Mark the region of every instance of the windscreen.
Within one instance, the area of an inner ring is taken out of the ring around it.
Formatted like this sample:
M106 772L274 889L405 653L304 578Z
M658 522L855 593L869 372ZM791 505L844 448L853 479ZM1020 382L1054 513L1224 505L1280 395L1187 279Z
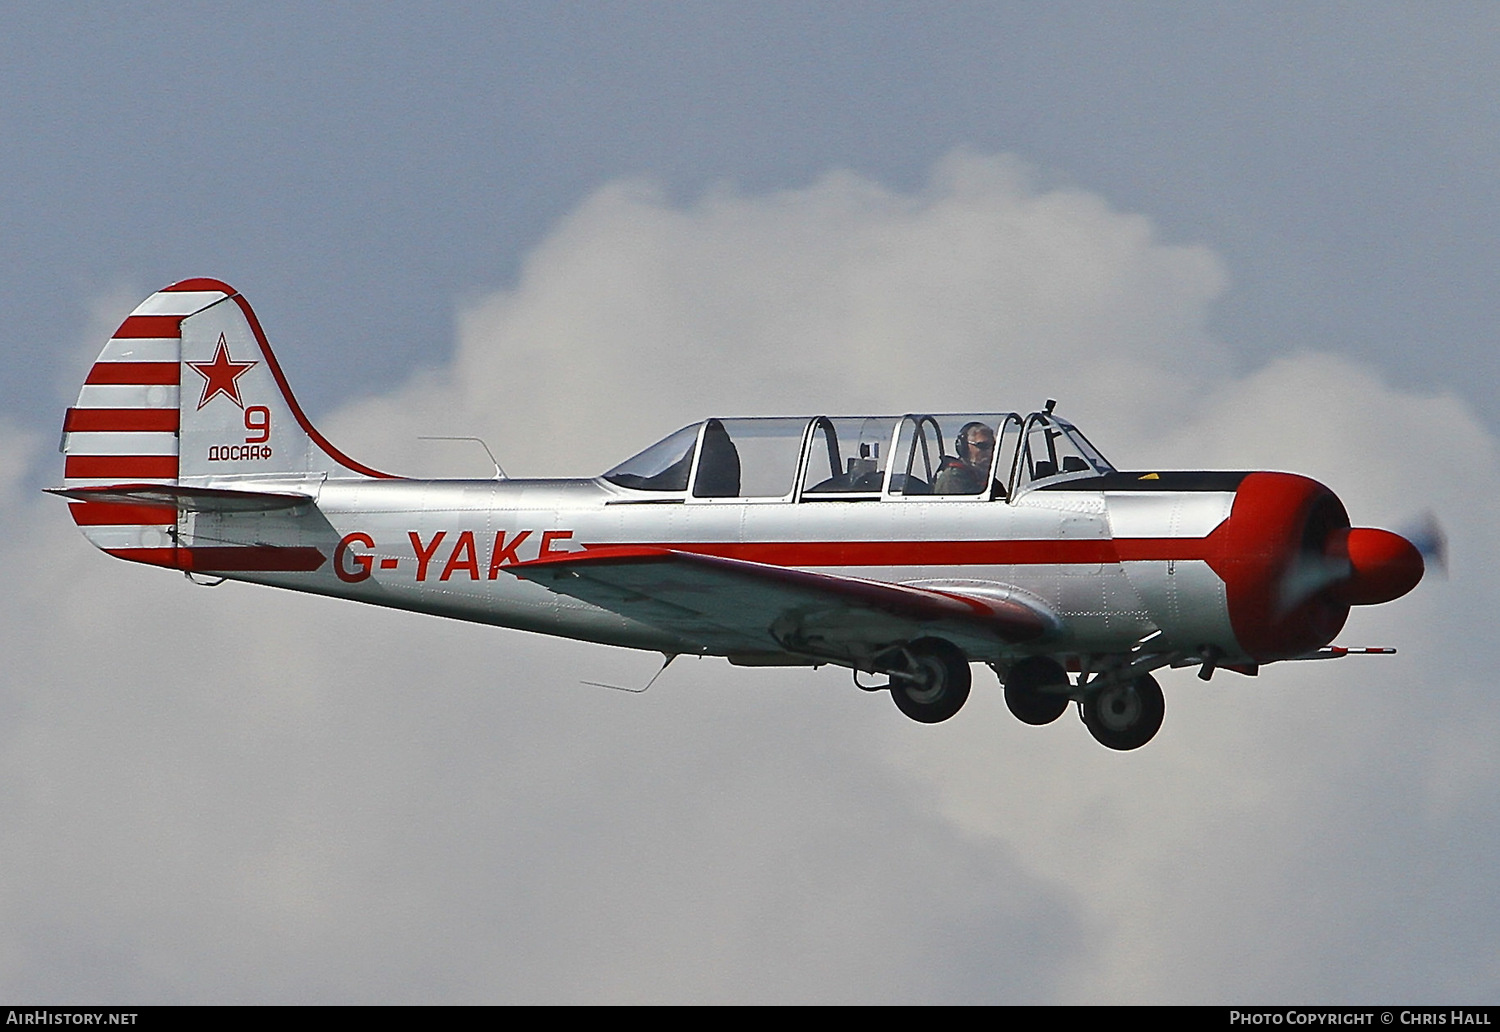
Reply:
M666 492L686 492L688 484L701 424L695 424L683 428L616 466L604 474L604 479L618 486L639 490Z
M1027 421L1023 452L1018 456L1016 473L1017 487L1044 481L1056 481L1087 478L1113 472L1114 468L1078 429L1064 419L1045 413L1035 413Z

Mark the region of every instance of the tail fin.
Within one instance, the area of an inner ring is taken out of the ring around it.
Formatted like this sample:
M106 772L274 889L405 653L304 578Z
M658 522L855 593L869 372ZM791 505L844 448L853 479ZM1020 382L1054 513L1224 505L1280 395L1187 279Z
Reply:
M296 402L249 304L227 284L211 279L189 279L156 292L135 309L106 344L64 422L65 489L155 485L207 486L227 480L387 476L345 457L314 429ZM74 501L70 507L76 521L96 546L125 558L176 566L177 507L132 504L121 495L98 494L99 501Z

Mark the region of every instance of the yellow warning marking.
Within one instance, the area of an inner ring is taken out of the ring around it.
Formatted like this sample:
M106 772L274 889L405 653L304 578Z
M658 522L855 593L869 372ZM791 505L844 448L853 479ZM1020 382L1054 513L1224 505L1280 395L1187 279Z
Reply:
M1140 480L1160 480L1159 474L1155 473L1149 473L1137 478Z

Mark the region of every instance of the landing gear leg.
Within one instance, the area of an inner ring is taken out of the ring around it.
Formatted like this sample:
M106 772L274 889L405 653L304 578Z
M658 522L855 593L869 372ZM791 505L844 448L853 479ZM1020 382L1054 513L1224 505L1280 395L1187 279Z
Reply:
M1145 674L1130 682L1112 685L1086 695L1081 703L1083 720L1095 739L1108 748L1123 751L1139 748L1151 740L1160 728L1164 718L1164 699L1158 683L1151 675Z
M905 650L911 661L910 667L903 671L893 671L890 676L890 689L895 705L908 717L921 723L937 723L948 719L957 713L969 696L971 684L971 672L967 656L958 647L942 638L923 638L910 643Z

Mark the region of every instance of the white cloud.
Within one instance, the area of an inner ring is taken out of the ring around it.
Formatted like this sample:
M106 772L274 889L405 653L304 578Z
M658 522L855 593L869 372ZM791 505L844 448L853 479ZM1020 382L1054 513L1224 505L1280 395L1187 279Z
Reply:
M780 414L812 411L973 410L1038 407L1050 391L1073 413L1127 413L1139 409L1135 394L1168 368L1175 383L1194 382L1225 368L1224 352L1203 330L1209 305L1226 283L1220 261L1205 248L1161 244L1145 218L1113 212L1097 196L1076 190L1038 191L1019 162L958 153L939 164L927 189L915 195L899 194L848 173L831 173L805 189L748 197L723 187L680 209L646 183L612 184L589 198L526 261L519 284L468 308L462 317L453 366L341 415L336 433L395 469L431 460L433 445L414 445L417 433L482 434L512 475L592 475L677 427L710 414Z
M454 361L390 396L352 404L324 429L355 457L400 468L423 460L418 433L483 433L513 474L591 473L705 413L1032 406L1051 394L1121 463L1297 468L1339 489L1357 522L1388 525L1432 507L1449 523L1456 575L1352 620L1349 635L1403 648L1398 659L1271 667L1258 680L1167 674L1168 724L1147 749L1124 756L1099 749L1071 717L1042 730L1014 723L982 668L968 709L945 726L917 727L834 672L743 671L712 661L678 663L645 697L579 687L579 677L643 683L650 658L236 585L210 591L88 551L55 501L16 494L37 444L0 430L6 668L0 683L0 991L15 999L175 1001L554 1000L953 1000L1493 999L1496 981L1493 855L1497 775L1488 624L1494 551L1482 518L1496 503L1496 442L1452 399L1412 395L1336 358L1301 353L1240 377L1204 327L1227 276L1212 251L1161 242L1149 223L1081 190L1043 190L1012 159L955 154L909 196L846 173L767 197L720 190L677 206L646 184L612 184L588 199L533 252L518 283L464 311Z

